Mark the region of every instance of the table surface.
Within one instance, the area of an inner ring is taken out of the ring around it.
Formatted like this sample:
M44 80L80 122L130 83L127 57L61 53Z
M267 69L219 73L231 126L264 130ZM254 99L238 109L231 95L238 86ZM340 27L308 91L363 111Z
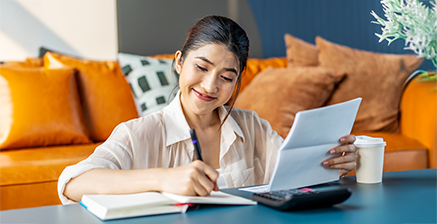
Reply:
M216 205L202 206L194 210L190 208L185 214L171 214L141 217L107 221L103 222L94 216L79 204L50 206L4 211L0 212L0 223L39 223L44 224L73 223L121 223L125 224L144 223L270 223L385 223L437 223L437 212L436 179L437 169L427 169L423 170L416 170L384 173L382 183L376 184L357 184L355 177L346 177L335 183L339 184L352 190L352 195L348 200L332 207L309 210L281 212L261 205L251 206L220 206ZM234 189L226 189L227 192L250 198L251 194Z

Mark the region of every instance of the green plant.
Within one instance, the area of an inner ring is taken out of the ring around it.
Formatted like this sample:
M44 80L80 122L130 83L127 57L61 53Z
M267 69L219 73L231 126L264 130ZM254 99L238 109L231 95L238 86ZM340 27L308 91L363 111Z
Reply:
M380 17L373 11L371 13L378 21L371 21L382 26L382 34L375 34L380 38L379 41L387 40L389 44L398 39L405 39L405 49L413 50L418 56L431 60L437 71L437 5L436 0L429 0L433 7L430 9L418 0L380 0L387 20L385 20Z
M419 81L431 82L432 81L436 82L437 80L437 74L435 73L431 73L424 71L423 72L421 75L421 79L420 77ZM437 90L436 88L435 90Z

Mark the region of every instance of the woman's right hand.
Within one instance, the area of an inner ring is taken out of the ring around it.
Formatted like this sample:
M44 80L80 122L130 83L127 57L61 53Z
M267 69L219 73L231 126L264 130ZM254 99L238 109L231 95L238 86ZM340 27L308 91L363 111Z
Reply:
M212 190L217 191L219 190L216 181L219 175L219 174L214 168L199 160L197 160L186 165L174 168L169 168L164 170L162 178L160 182L161 184L160 191L171 193L184 195L205 196L209 195Z

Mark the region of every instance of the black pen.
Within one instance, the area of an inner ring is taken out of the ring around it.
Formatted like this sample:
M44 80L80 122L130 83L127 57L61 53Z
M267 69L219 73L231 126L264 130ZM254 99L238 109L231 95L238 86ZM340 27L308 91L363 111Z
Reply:
M200 145L196 134L195 129L190 129L190 133L193 145L194 145L194 149L197 159L203 162L203 158L202 160ZM218 188L216 182L214 182L214 188Z
M201 154L201 151L199 142L197 138L197 136L195 130L196 129L190 129L190 133L193 145L194 145L194 150L196 154L197 159L203 161Z

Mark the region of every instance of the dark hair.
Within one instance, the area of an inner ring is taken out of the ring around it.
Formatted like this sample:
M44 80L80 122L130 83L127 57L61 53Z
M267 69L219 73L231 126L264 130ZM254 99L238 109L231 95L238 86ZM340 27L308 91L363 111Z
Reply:
M226 120L230 113L233 107L240 90L241 84L241 77L242 73L246 67L248 57L249 45L249 40L245 32L237 23L230 19L222 16L214 15L210 15L202 18L194 24L194 26L190 28L185 41L181 50L181 60L183 61L190 51L199 49L207 44L219 44L223 45L237 56L239 67L239 73L237 77L237 87L236 94L230 106L230 108L224 120ZM173 72L179 77L173 65Z

